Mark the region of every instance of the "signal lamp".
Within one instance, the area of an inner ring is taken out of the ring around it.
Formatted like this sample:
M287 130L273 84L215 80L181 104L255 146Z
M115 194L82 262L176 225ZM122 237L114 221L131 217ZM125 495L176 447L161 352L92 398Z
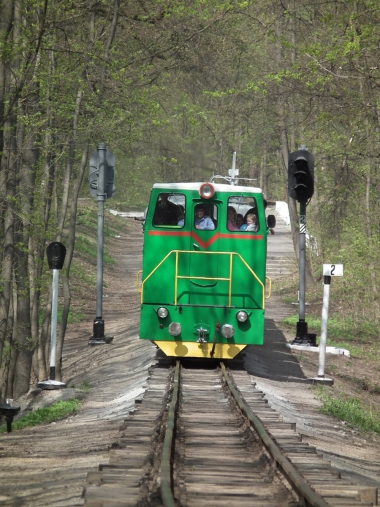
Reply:
M244 311L240 311L236 314L236 318L238 322L243 323L248 319L248 314Z
M305 202L313 196L314 190L314 159L312 154L305 148L289 154L288 167L288 191L289 197L298 201L299 202Z
M171 322L168 329L170 334L173 336L178 336L181 332L181 324L177 322Z
M209 199L213 197L215 192L215 190L212 184L210 183L206 183L202 184L199 190L199 193L201 197L205 199Z
M162 319L166 318L168 314L168 310L164 307L160 307L157 312L158 317Z
M232 325L228 324L224 324L221 329L221 333L224 338L229 339L233 337L234 333L234 328Z

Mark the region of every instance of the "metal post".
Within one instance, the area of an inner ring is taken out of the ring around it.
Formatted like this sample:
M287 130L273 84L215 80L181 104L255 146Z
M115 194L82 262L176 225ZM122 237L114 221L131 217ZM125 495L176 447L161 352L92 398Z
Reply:
M321 333L319 345L319 360L318 377L324 377L325 369L326 341L327 343L327 324L328 320L329 300L330 285L331 281L331 276L324 276L324 286L323 301L322 312L321 329Z
M306 206L305 202L301 202L300 205L299 237L299 321L305 321L305 277L306 255Z
M326 353L327 331L328 314L329 304L329 294L330 290L331 276L324 275L324 286L323 301L322 312L321 329L321 333L319 345L319 361L318 372L318 376L310 379L313 384L321 384L331 386L335 383L333 380L325 377L325 361Z
M305 320L305 277L306 255L306 206L305 202L300 202L299 234L299 288L298 292L299 314L299 320L296 326L296 336L292 344L297 345L309 345L308 338L308 330L307 323Z
M98 167L99 171L97 191L98 215L98 227L97 250L97 277L96 300L96 317L94 321L93 334L89 341L89 345L96 345L108 343L112 341L113 337L106 337L104 334L104 321L102 317L103 282L103 260L104 238L104 203L106 199L107 156L106 155L107 151L104 143L100 143L98 146Z
M105 188L106 158L106 149L104 144L100 143L98 147L99 159L99 173L97 197L98 209L98 228L97 251L97 269L96 314L96 319L102 319L103 275L103 257L104 235L104 214Z
M229 177L228 179L231 185L235 185L238 183L239 169L236 168L236 151L233 152L232 164L232 168L228 170Z
M296 337L292 343L294 345L316 346L316 334L308 334L308 326L305 320L305 290L306 282L305 284L306 264L306 204L304 201L300 203L299 236L299 289L298 293L299 303L299 320L296 326Z
M232 166L231 173L231 185L236 185L236 151L234 151L233 154Z
M57 325L58 303L58 289L59 273L59 269L53 269L52 294L51 328L50 358L50 369L49 380L38 382L38 387L51 390L65 388L66 384L62 382L55 380L56 356L56 341Z
M56 354L56 340L57 324L58 302L58 291L59 269L53 269L52 294L52 301L51 324L51 335L50 358L50 380L55 380Z

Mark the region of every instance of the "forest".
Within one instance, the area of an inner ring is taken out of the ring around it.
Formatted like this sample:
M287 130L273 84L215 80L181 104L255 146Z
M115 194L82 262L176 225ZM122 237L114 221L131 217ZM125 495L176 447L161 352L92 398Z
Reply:
M294 241L297 245L298 221L297 203L287 197L287 169L289 153L304 145L313 153L315 161L315 192L307 208L307 226L314 245L308 252L308 285L320 279L322 263L342 263L346 272L339 293L339 306L349 314L353 325L379 338L380 228L379 117L380 87L380 2L373 0L76 0L0 0L0 398L16 398L29 390L31 375L40 380L48 378L49 327L51 311L50 276L46 261L46 247L51 241L65 241L67 252L61 276L63 291L63 312L57 338L57 379L70 306L70 267L74 255L78 198L89 195L89 158L101 141L116 155L116 191L112 199L113 209L144 209L154 182L185 181L206 181L214 174L226 174L235 150L241 176L255 179L269 201L289 201Z

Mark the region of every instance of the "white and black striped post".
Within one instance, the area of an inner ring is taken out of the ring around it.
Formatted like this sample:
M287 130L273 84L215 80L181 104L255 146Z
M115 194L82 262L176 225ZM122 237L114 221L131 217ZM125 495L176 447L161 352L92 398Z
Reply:
M325 363L327 339L327 329L329 305L329 299L331 279L334 276L343 276L343 265L339 264L323 264L324 285L323 300L321 322L321 331L319 345L319 361L317 377L312 378L313 383L321 383L327 385L333 385L333 380L325 377Z

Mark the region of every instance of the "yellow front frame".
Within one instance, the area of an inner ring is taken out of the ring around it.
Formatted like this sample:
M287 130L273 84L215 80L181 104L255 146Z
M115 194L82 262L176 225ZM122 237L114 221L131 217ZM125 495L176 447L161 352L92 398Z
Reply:
M173 357L187 357L221 359L231 359L233 358L246 347L246 344L233 344L235 343L228 344L216 343L213 356L210 355L213 347L213 343L208 343L186 342L172 340L174 341L157 341L153 342L168 356Z

